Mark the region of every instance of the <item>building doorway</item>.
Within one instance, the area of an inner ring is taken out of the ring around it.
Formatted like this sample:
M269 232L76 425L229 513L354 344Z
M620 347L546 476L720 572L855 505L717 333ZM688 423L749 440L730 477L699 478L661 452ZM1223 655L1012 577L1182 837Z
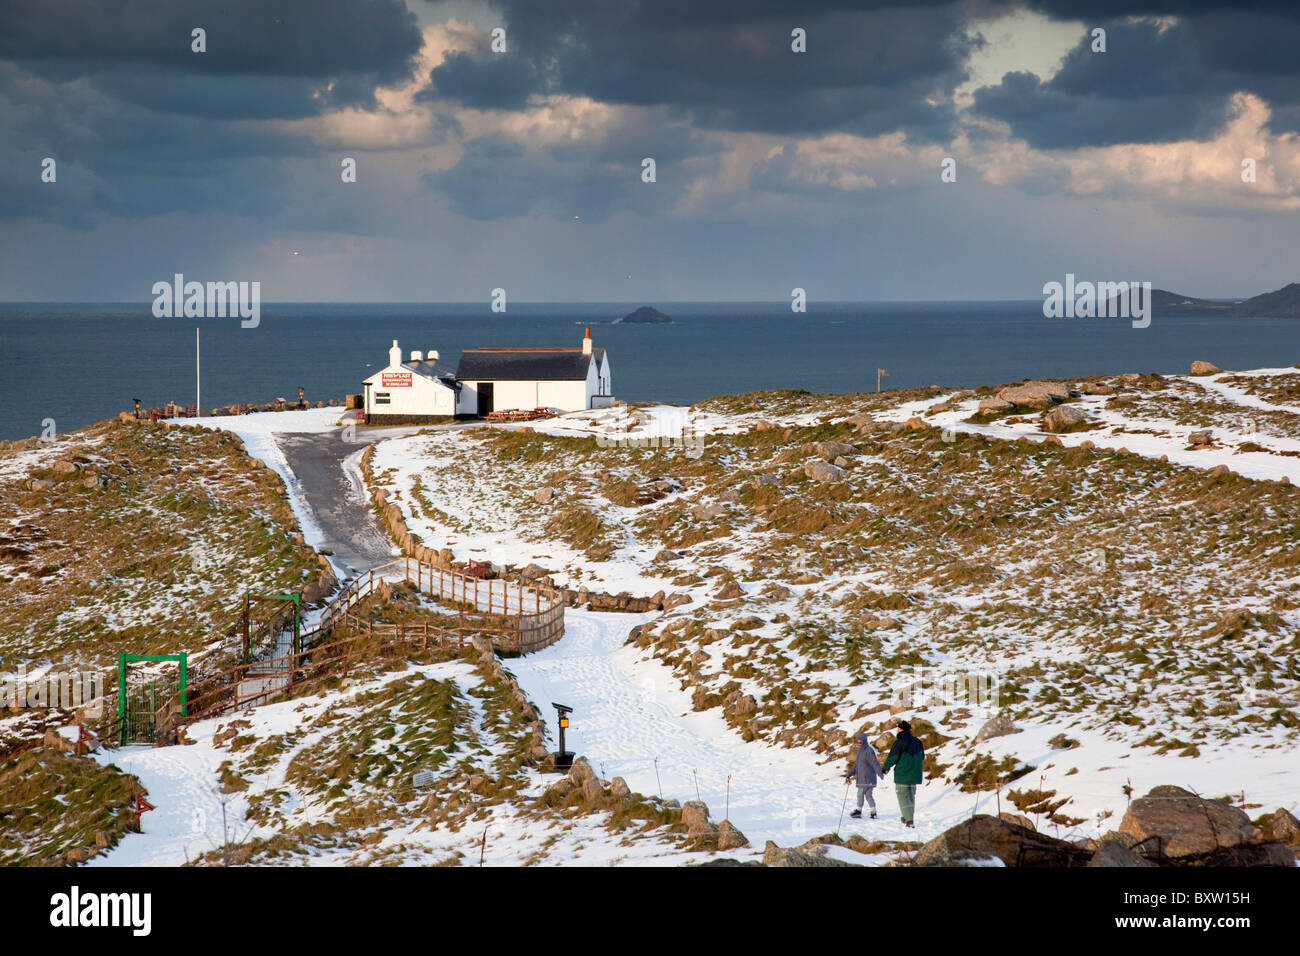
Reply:
M477 412L479 416L485 416L494 410L494 383L486 382L482 382L478 384L477 393L477 399L478 401Z

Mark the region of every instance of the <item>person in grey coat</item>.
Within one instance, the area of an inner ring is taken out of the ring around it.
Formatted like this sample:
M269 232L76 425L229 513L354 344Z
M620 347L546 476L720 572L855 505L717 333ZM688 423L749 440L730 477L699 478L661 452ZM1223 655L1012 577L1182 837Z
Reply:
M849 815L854 818L861 818L864 801L870 806L870 816L873 820L877 815L873 792L883 773L876 751L865 732L856 736L852 755L853 769L846 776L846 780L856 779L857 789L857 801L855 810Z

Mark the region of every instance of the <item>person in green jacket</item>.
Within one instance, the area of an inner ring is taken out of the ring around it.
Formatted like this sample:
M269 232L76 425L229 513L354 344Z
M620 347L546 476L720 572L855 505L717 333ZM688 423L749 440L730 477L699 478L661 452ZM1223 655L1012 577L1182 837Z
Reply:
M882 770L886 776L892 768L897 767L894 775L896 792L902 820L906 827L914 827L915 797L917 787L922 781L922 771L924 752L922 744L911 732L911 725L905 720L898 723L898 733Z

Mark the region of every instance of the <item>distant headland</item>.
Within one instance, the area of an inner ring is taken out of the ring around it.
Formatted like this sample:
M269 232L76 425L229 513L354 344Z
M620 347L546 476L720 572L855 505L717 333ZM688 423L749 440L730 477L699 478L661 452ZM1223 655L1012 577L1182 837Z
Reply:
M1151 293L1153 315L1160 317L1219 315L1230 317L1267 317L1300 318L1300 283L1293 282L1280 289L1238 301L1209 300L1183 295L1160 289L1153 289Z
M613 320L613 324L673 324L673 319L669 316L652 307L643 306L620 318Z

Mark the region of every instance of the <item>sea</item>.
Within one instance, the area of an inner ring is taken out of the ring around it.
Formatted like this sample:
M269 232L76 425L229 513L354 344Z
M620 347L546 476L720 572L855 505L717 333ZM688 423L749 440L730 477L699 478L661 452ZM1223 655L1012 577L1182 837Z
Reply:
M459 304L263 303L257 328L242 328L239 318L154 318L150 303L0 303L0 439L13 440L49 431L66 432L127 410L137 398L145 408L195 402L196 332L198 328L202 408L296 398L300 387L309 401L336 400L361 389L361 380L385 365L394 338L404 351L438 349L441 361L454 366L462 349L480 346L579 346L586 326L596 345L607 349L617 399L688 404L713 396L785 388L837 393L875 390L879 368L886 388L992 385L1032 378L1072 377L1127 372L1185 373L1193 360L1203 359L1230 370L1300 363L1300 318L1154 317L1148 328L1135 329L1127 319L1046 318L1038 300L1000 302L810 302L805 313L793 313L789 302L511 303L505 313L492 313L486 303ZM641 305L652 305L674 319L666 325L618 324L613 321Z

